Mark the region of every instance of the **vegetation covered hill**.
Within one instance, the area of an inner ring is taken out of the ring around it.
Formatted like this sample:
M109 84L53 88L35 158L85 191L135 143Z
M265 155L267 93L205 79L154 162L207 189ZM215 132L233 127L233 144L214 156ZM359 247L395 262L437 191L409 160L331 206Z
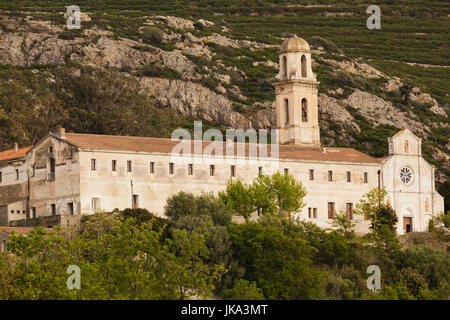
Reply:
M140 0L106 1L76 1L83 14L81 30L66 30L65 3L58 1L0 1L0 149L10 148L16 140L22 145L34 143L57 125L62 125L72 131L117 134L168 136L173 129L180 126L190 128L194 119L203 119L208 127L274 127L274 91L271 84L278 70L278 47L285 38L295 34L307 40L313 49L314 69L320 82L319 97L322 141L325 145L350 146L377 157L387 155L387 137L406 126L423 139L425 159L438 167L438 180L444 184L450 174L449 147L450 74L449 27L450 2L446 1L378 1L382 14L380 30L369 30L366 26L368 1L351 0L335 1L240 1L206 0L188 1L164 0L144 1Z

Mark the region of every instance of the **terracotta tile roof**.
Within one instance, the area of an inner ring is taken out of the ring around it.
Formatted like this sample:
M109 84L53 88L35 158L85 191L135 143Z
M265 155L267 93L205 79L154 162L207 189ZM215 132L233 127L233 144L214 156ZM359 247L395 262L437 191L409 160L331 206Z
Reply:
M32 146L27 146L29 147L25 147L19 148L17 152L14 151L14 149L7 150L2 152L0 152L0 161L11 160L21 158L25 156L27 152L31 147Z
M117 136L89 134L66 133L66 140L82 149L124 151L170 153L178 142L170 139L164 138L136 137L130 136ZM370 163L380 163L383 159L374 158L370 156L351 148L332 148L328 147L324 150L321 148L312 148L289 145L281 145L279 149L279 155L280 159L304 160L327 161L357 162ZM211 143L203 141L203 150ZM248 154L249 144L245 144L246 154ZM270 146L267 154L270 156ZM192 146L191 151L195 150ZM225 147L223 147L224 152L225 154Z
M3 231L9 234L13 233L11 232L13 231L17 234L26 234L32 230L34 228L30 227L8 227L0 226L0 231Z

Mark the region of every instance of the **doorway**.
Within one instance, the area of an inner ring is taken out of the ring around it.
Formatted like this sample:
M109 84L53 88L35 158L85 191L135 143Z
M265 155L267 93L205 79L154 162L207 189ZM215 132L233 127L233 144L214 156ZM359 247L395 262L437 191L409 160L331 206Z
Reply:
M407 233L412 232L412 217L403 217L403 229L404 233Z

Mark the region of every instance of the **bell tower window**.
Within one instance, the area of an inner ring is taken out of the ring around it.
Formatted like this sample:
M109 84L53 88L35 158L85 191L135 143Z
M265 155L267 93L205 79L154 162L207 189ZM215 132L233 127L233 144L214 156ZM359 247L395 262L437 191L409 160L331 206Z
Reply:
M285 111L285 124L289 124L289 103L288 99L284 99Z
M282 75L283 79L286 79L287 77L287 58L288 57L284 56L282 58Z
M301 60L301 76L304 78L308 77L307 76L307 69L306 56L304 55L302 55Z
M301 102L301 106L302 106L301 110L302 116L302 122L308 122L307 105L307 101L304 97Z

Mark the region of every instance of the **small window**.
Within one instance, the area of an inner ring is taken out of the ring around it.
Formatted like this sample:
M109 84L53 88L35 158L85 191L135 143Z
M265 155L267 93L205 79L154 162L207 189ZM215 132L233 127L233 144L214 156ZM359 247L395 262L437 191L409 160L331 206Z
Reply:
M32 207L32 218L36 218L36 207Z
M236 171L235 173L236 169L235 165L231 165L231 176L234 177L236 176Z
M129 160L127 162L127 172L132 172L132 162L133 161Z
M366 172L364 172L364 183L368 183L368 173Z
M188 164L188 175L193 175L193 164Z
M316 219L317 219L317 208L313 208L313 218Z
M0 170L0 183L2 183L2 172Z
M91 204L91 208L93 212L96 212L100 210L101 208L100 199L98 198L92 198Z
M15 170L16 174L16 180L19 180L20 173L19 175L19 169L17 169Z
M215 166L214 165L210 165L210 176L214 176L215 174Z
M74 205L71 201L71 203L68 203L68 214L73 215L74 215Z
M429 212L429 207L428 200L425 200L425 212Z
M409 143L407 139L404 144L404 151L405 153L409 153Z
M351 203L347 203L346 205L346 209L347 217L349 220L353 220L353 204Z
M117 160L112 160L112 171L117 171Z
M11 214L14 214L14 210L11 210Z
M309 171L309 179L310 181L314 180L314 171L315 170L311 169Z
M308 218L312 218L312 209L310 206L308 209Z
M53 147L50 146L49 149L49 153L51 153L52 155L53 151Z
M261 165L258 169L258 174L261 175L263 174L263 168Z
M335 211L335 203L333 202L328 202L328 219L334 219Z
M150 162L150 173L154 173L155 171L155 162Z
M56 204L51 204L51 213L54 217L56 214Z
M169 174L174 174L174 163L169 163Z
M35 168L36 170L35 165L34 163L32 166L32 171L31 176L34 177L35 175Z
M19 216L20 214L20 210L17 210L16 212Z
M328 181L333 181L333 173L330 169L328 172Z
M286 125L289 124L289 103L288 99L284 99L285 105L285 123Z
M289 174L289 169L288 168L284 168L284 174L287 175Z
M351 182L351 172L349 171L348 170L346 174L347 178L347 182Z
M94 171L96 170L96 159L91 159L91 170Z

